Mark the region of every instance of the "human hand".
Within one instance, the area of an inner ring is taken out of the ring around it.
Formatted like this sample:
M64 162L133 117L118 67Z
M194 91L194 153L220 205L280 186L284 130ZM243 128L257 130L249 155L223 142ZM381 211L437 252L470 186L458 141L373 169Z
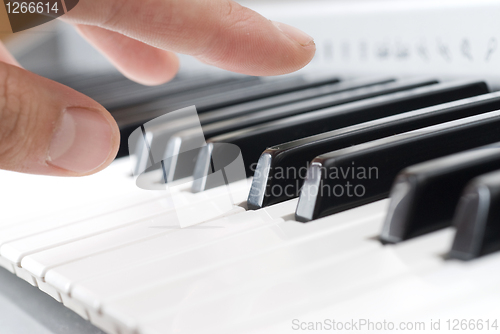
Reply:
M288 25L272 22L251 10L229 0L81 0L77 6L61 18L67 23L74 24L83 36L98 49L128 78L146 85L154 85L166 82L175 76L179 65L175 52L192 55L206 63L235 72L252 75L277 75L292 72L305 66L314 56L315 46L311 37ZM119 146L119 130L112 116L101 106L90 98L56 82L40 77L21 68L0 43L0 168L25 173L64 176L81 176L96 173L110 164L115 157Z

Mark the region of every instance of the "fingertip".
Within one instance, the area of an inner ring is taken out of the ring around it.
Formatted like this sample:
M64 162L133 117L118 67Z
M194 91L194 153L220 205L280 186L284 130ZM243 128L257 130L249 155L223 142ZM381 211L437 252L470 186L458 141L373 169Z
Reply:
M313 45L315 45L313 37L312 37L303 31L297 28L287 24L274 21L270 22L282 33L293 41L296 42L302 46L307 47Z
M231 16L224 19L223 24L231 29L219 29L217 35L205 49L196 57L206 63L231 71L249 75L264 76L282 75L296 71L306 66L314 58L316 47L313 37L295 27L282 23L269 20L248 8L241 6L235 6L231 12Z
M122 74L131 80L146 86L154 86L167 83L175 77L180 67L180 62L178 56L174 53L157 49L158 53L155 58L154 62L145 65L140 68L129 66L120 66L116 63L115 65Z

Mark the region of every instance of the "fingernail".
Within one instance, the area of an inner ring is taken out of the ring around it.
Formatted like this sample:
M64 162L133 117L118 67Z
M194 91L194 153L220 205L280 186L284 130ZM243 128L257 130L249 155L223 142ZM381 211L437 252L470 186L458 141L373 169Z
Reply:
M278 29L288 37L293 40L304 46L314 45L314 39L310 36L304 32L294 27L287 24L282 23L273 21L271 21Z
M111 152L112 128L108 121L101 115L98 112L86 109L72 108L66 110L63 114L61 121L54 133L50 145L47 163L60 168L79 173L84 173L89 172L101 166L107 159Z

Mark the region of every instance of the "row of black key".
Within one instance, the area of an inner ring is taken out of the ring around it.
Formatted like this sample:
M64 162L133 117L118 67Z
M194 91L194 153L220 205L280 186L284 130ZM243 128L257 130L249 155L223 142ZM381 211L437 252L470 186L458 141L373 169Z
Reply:
M325 109L315 111L244 129L208 139L208 144L221 143L229 143L240 147L248 176L253 175L255 164L264 150L268 147L295 140L373 120L398 114L417 109L455 100L461 98L469 97L487 92L487 88L483 82L450 83L436 84L418 88L408 89L407 82L403 80L401 84L403 88L401 92L386 94L374 98L370 98ZM198 164L207 164L205 162L198 160ZM196 179L204 175L194 175ZM194 189L194 191L202 191L206 189ZM423 81L424 85L429 81ZM419 81L411 83L415 84Z
M500 93L481 95L489 91L483 82L458 82L438 84L433 80L398 80L378 78L339 82L334 78L288 79L263 84L259 78L248 78L218 83L208 88L181 80L164 92L171 97L119 111L116 117L126 124L133 124L156 115L161 104L173 110L193 96L200 104L200 121L208 141L208 149L198 158L197 165L214 166L215 152L223 143L238 144L243 155L248 175L255 174L247 205L251 209L257 209L301 195L296 214L297 220L308 221L387 197L394 179L402 169L408 168L398 176L391 195L392 205L380 238L384 242L398 242L446 227L457 221L458 231L451 256L463 259L473 258L500 248L500 230L495 222L498 218L498 194L494 175L473 181L454 219L453 214L459 200L461 189L474 177L500 168L500 158L495 145L409 168L414 164L500 140L500 114L493 111L500 109ZM195 182L194 192L207 189L207 183ZM211 172L197 167L195 179ZM182 141L189 138L184 131L175 136ZM190 84L192 89L182 94L177 93ZM135 115L141 106L145 112ZM305 185L303 172L308 172ZM489 189L488 196L484 194L484 189Z

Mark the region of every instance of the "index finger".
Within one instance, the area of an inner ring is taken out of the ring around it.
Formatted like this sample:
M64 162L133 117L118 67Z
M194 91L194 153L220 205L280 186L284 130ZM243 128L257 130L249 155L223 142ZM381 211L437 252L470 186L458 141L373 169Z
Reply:
M275 75L287 73L297 70L309 63L315 52L314 40L302 31L287 25L270 21L259 14L230 0L88 0L80 2L74 9L64 16L65 21L102 27L125 35L162 49L192 55L209 64L231 71L252 75Z

